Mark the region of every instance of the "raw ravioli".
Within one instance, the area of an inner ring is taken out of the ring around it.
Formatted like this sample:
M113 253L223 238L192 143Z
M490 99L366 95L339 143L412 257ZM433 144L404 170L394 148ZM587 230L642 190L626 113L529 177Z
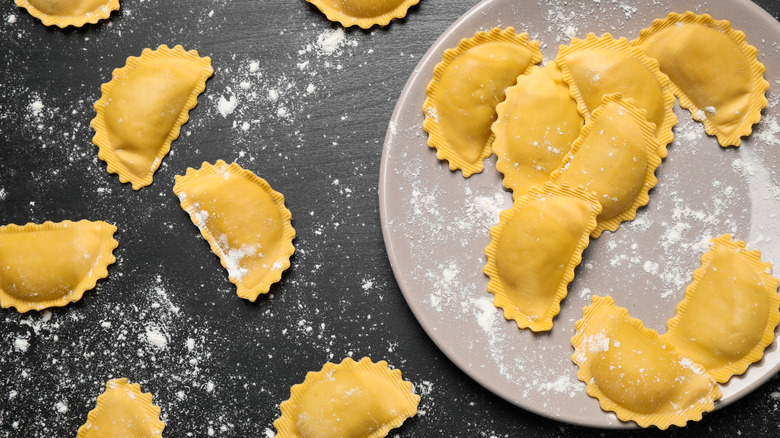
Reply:
M707 133L716 136L722 146L740 146L742 137L750 134L753 126L761 120L761 111L767 105L766 92L770 84L763 78L765 67L757 58L757 49L747 43L744 32L733 30L728 20L717 21L707 14L699 15L689 11L681 15L673 12L664 19L656 19L650 28L641 30L639 38L631 43L640 47L650 56L658 60L661 69L671 80L673 93L680 99L681 106L691 111L694 119L703 122Z
M662 152L666 149L655 136L655 126L646 120L646 111L637 109L633 99L625 99L618 94L605 96L600 107L595 110L560 167L551 174L551 180L558 183L566 183L576 187L581 185L595 192L603 208L591 237L598 238L604 230L615 231L621 222L635 219L637 208L647 204L649 200L648 191L658 183L654 173L662 160Z
M587 384L587 395L598 399L602 409L614 412L621 421L634 421L642 427L655 426L663 430L671 425L684 426L687 422L700 420L703 412L712 411L715 402L722 395L718 385L702 366L679 354L671 344L661 339L655 331L644 327L641 321L631 317L625 308L617 307L611 297L594 296L592 305L583 310L583 319L576 322L576 333L571 342L575 349L572 359L579 367L577 378Z
M297 437L306 438L384 438L391 429L398 427L408 418L416 415L420 397L414 393L411 383L403 380L399 369L391 370L385 361L373 362L367 356L357 362L348 357L339 364L326 363L321 371L308 373L303 383L291 387L291 397L280 404L281 416L274 423L279 438Z
M357 25L365 30L375 25L384 26L389 24L391 20L404 17L410 7L417 4L421 0L307 0L323 12L329 20L339 22L346 27Z
M506 188L511 189L515 199L525 195L533 185L542 186L549 178L551 172L558 168L582 129L584 121L577 109L576 101L570 97L569 87L562 79L561 71L554 61L550 61L543 67L534 66L528 74L519 76L516 85L507 89L505 100L496 107L497 119L492 128L495 139L492 145L493 152L497 155L496 169L504 175L503 183Z
M574 277L574 270L581 260L582 253L589 243L589 236L596 226L596 218L601 210L594 194L581 188L572 189L567 186L559 187L549 183L542 188L533 187L528 194L517 199L511 208L502 212L499 224L491 230L491 241L486 249L487 261L484 271L489 278L487 290L495 295L494 305L504 310L505 318L515 320L519 328L529 328L534 331L546 331L552 328L554 317L560 312L560 302L567 294L567 287Z
M771 275L771 264L762 261L759 251L747 251L743 241L733 241L729 234L711 240L711 249L702 256L702 265L693 273L693 282L686 290L685 299L678 305L676 314L668 323L668 332L662 336L682 353L703 366L719 383L726 383L732 376L744 373L750 364L761 359L765 348L773 342L775 328L780 320L780 296L777 292L779 281Z
M491 125L496 119L496 105L503 100L505 88L515 84L518 76L528 72L531 66L540 62L542 58L538 41L530 41L526 32L518 36L512 27L502 30L496 27L487 32L478 32L474 37L461 40L456 48L446 50L443 59L435 68L433 78L427 87L426 98L423 108L426 117L423 126L429 135L428 142L430 147L437 149L437 157L441 160L447 160L451 170L461 169L465 178L484 169L483 161L492 153L491 147L493 140Z
M625 38L615 40L608 32L599 38L590 32L584 40L575 38L569 46L560 46L556 61L562 70L564 79L571 88L571 94L577 101L579 109L587 122L596 108L601 105L602 99L605 95L620 93L627 98L634 99L636 106L647 111L647 120L655 125L656 135L662 147L662 158L666 156L666 145L673 141L672 129L678 120L673 112L674 96L671 90L669 78L659 69L658 62L646 55L641 49L631 46Z
M280 280L283 272L290 266L290 257L294 252L293 239L296 233L291 224L291 214L284 204L284 197L281 193L274 191L266 181L235 163L228 165L220 159L213 165L204 162L199 170L189 168L185 176L177 176L173 191L180 199L181 205L220 259L223 267L227 269L230 281L236 285L238 296L253 301L261 294L269 292L270 286Z
M20 312L63 306L81 299L85 291L94 288L98 280L108 276L107 266L116 261L112 251L119 245L113 237L117 227L106 222L82 220L78 222L66 221L57 223L29 224L22 226L12 224L0 227L0 306L4 308L14 307Z
M165 424L160 419L160 408L152 403L152 394L141 392L139 384L130 384L126 378L109 380L106 384L106 391L97 398L96 407L89 413L87 422L79 428L76 438L162 438L162 434Z
M114 70L111 81L102 85L102 97L93 105L97 114L91 124L96 132L92 142L99 147L98 157L107 163L107 172L119 174L120 183L130 182L135 190L152 183L154 173L170 149L171 142L179 136L180 128L189 119L189 111L197 105L197 96L205 90L205 82L213 73L210 57L200 57L196 51L185 51L180 45L171 49L162 44L157 50L145 49L140 57L128 57L126 67Z
M61 28L71 26L80 27L87 23L96 23L100 20L109 18L112 11L120 9L119 0L15 0L15 4L28 10L31 15L41 20L45 26L55 25Z

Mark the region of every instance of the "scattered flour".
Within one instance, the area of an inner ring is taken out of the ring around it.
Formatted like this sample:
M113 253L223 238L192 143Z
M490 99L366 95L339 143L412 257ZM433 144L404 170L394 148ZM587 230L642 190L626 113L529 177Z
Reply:
M644 265L643 266L644 270L649 273L654 275L658 274L659 266L659 264L651 261L645 261Z
M224 117L226 117L234 112L238 104L237 98L235 96L231 95L227 100L224 96L220 96L218 101L217 108L220 114Z
M19 352L23 353L27 351L30 345L29 340L25 338L19 337L17 337L14 342L14 349Z
M339 26L336 30L324 30L317 38L316 43L318 48L324 53L328 55L332 55L344 45L346 41L346 32Z
M591 336L584 336L582 342L582 346L586 352L593 353L604 352L609 350L610 346L610 339L602 333L597 333Z
M230 248L227 243L227 237L223 235L218 238L222 251L229 275L237 282L241 282L244 276L249 272L247 268L240 266L244 258L251 257L262 257L262 253L259 252L259 246L255 244L251 245L244 244L239 248ZM224 251L224 248L228 248L227 252Z
M767 145L767 146L780 147L780 124L777 117L766 116L759 125L756 126L754 134L754 138Z
M147 343L153 347L160 350L165 350L168 345L168 339L164 332L157 326L153 325L147 325L145 333Z
M67 403L63 402L64 401L60 401L56 403L55 407L57 411L61 414L63 414L67 413L69 409Z
M552 392L564 394L568 394L570 398L574 398L577 394L585 391L584 385L578 380L570 378L569 376L561 375L556 380L547 382L542 382L537 385L540 392L545 393L552 391Z
M680 364L685 368L689 370L698 375L702 375L706 372L703 366L686 357L684 357L680 360Z
M40 116L44 108L44 106L43 102L39 99L34 101L30 104L30 109L33 115L36 116Z
M486 297L474 300L474 304L476 308L476 317L479 325L485 333L489 335L489 339L492 340L496 335L495 330L497 326L495 323L500 314L490 298Z
M265 78L257 60L242 66L243 71L251 73L251 77L242 77L232 84L238 93L219 97L215 107L223 118L233 115L238 119L233 126L245 133L255 126L261 126L260 117L268 117L291 121L301 116L299 106L302 97L317 92L328 93L327 86L318 80L315 63L323 60L313 58L295 62L299 69L311 73L317 85L308 80L297 81L292 77L280 78L278 82ZM201 336L187 337L185 341L166 335L174 328L146 321L140 328L145 331L146 345L154 350L186 348L185 372L178 372L187 381L195 380L201 368L210 356L204 353L207 343ZM497 343L502 332L499 327L504 322L498 310L493 306L488 296L474 300L458 301L458 297L440 291L435 293L440 301L463 307L464 312L475 319L477 324L489 336L490 344ZM506 194L498 193L494 196L477 195L473 191L474 198L466 204L464 216L449 226L450 230L467 226L476 227L491 226L497 222L498 213L506 203ZM319 57L337 55L357 45L357 39L349 37L342 28L322 32L303 54L311 53ZM455 288L452 292L460 292L472 285L467 273L446 261L435 274L440 275L447 288ZM556 2L568 6L550 15L557 20L549 22L560 27L566 37L582 36L577 26L581 11L568 12L572 2ZM428 193L424 187L418 187L414 195L420 213L447 218L436 211L436 196L441 193ZM584 385L561 376L538 384L538 390L562 393L570 392L575 383L581 392ZM759 125L755 137L772 146L776 146L779 142L777 119L768 119L766 124ZM152 319L159 316L158 311L177 316L179 310L163 297L164 289L159 290L147 318ZM665 236L664 243L671 246L684 242L687 227L675 227ZM704 135L700 124L695 124L693 129L675 133L679 139L696 140ZM113 335L122 336L123 322L105 320L100 325ZM37 118L53 109L45 107L41 98L30 103L29 110ZM423 379L416 387L417 392L426 395L432 393L433 383ZM644 261L643 267L646 272L656 274L664 270L654 261ZM36 326L35 333L48 331L53 324L37 321L22 323ZM25 352L29 347L28 339L18 338L14 342L15 350ZM298 335L311 334L317 325L308 320L301 327ZM680 210L680 216L685 216L690 220L707 221L696 212ZM620 7L627 18L631 18L636 9L623 3ZM374 288L374 279L364 279L360 285L365 291ZM224 426L208 426L209 436L225 430ZM56 409L63 414L68 408L64 402L57 402ZM735 170L748 173L744 163L735 162ZM273 429L267 428L261 433L267 438L275 436ZM185 391L179 390L174 393L182 401L188 398ZM208 393L214 390L214 382L208 382L204 388ZM16 14L7 17L7 23L17 23ZM589 289L584 289L578 294L582 297L591 295ZM769 395L776 400L780 400L780 393L774 392ZM6 191L0 188L0 201L6 197ZM630 226L635 227L645 219L641 217ZM296 332L293 328L283 330L285 335ZM14 421L12 428L17 429L25 427ZM191 321L181 323L185 331ZM264 92L269 86L275 93L273 98L271 92ZM268 111L260 111L264 104L268 104ZM12 391L8 398L14 398L18 392ZM209 11L208 17L215 16L214 11Z

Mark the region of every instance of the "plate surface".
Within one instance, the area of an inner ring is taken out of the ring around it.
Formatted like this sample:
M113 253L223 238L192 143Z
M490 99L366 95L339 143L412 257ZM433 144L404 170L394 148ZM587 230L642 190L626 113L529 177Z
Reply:
M780 209L780 170L774 163L780 162L780 56L780 24L756 5L744 0L712 0L704 6L691 2L653 1L634 6L626 2L600 2L485 0L454 23L430 48L410 78L399 99L386 136L380 178L380 210L385 242L395 277L417 319L440 349L460 368L486 388L514 404L547 417L571 423L599 427L634 427L601 410L597 401L585 394L585 385L576 379L577 368L570 359L573 350L569 341L591 295L609 295L647 325L663 334L666 321L673 316L709 239L728 232L762 252L764 261L780 263L780 230L776 216ZM499 211L511 205L511 194L503 189L493 156L486 161L486 171L467 179L437 159L422 128L425 88L444 51L480 30L511 26L540 41L545 62L554 58L559 44L568 44L571 37L583 38L589 32L633 39L656 18L687 10L730 20L734 28L745 32L749 43L757 47L771 85L763 120L740 148L722 149L684 109L674 107L679 120L668 155L656 174L659 182L635 220L590 243L550 333L538 334L519 329L492 305L492 295L486 291L487 278L482 272L490 228L497 223ZM716 407L732 403L771 377L780 367L780 354L776 341L767 349L763 360L722 387L723 397Z

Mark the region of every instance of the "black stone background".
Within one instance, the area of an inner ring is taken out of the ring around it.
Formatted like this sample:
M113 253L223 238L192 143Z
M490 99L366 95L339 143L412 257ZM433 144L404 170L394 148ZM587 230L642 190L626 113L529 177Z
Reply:
M49 28L6 0L0 11L0 224L86 219L110 221L118 226L117 263L109 268L110 275L79 302L44 313L0 311L0 437L73 437L109 378L126 377L152 393L166 423L165 437L271 437L279 403L289 397L289 388L328 361L367 356L398 366L422 395L421 412L390 436L536 437L645 436L699 437L778 436L780 425L780 380L777 376L741 400L683 429L614 431L580 428L537 416L495 397L456 368L426 336L407 306L394 279L384 247L379 218L377 187L383 139L395 102L414 67L434 40L477 0L423 0L407 17L381 30L347 29L346 45L330 55L306 49L323 31L340 29L304 0L126 0L110 20L78 29ZM100 86L129 57L162 43L181 44L211 57L216 71L150 186L136 192L107 172L91 141L92 104L100 97ZM298 234L292 266L270 293L253 303L237 298L226 273L172 194L173 176L216 159L237 162L268 180L285 198ZM157 349L145 340L148 327L155 327L168 337L167 349ZM216 109L220 96L239 98L236 110L225 118ZM780 3L775 0L755 1L778 19ZM30 343L25 353L14 347L20 337ZM277 101L268 96L269 88L280 91ZM259 61L259 72L250 72L250 62Z

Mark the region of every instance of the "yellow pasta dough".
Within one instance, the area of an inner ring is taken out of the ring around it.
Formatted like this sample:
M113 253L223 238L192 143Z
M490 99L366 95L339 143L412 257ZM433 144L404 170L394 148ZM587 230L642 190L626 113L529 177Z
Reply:
M410 7L417 4L421 0L307 0L324 13L329 20L339 22L346 27L356 25L362 28L367 29L375 25L384 26L388 25L391 20L404 17Z
M290 266L290 258L294 251L293 240L295 232L291 224L291 214L284 204L284 197L281 193L274 191L266 181L235 163L229 165L220 159L214 165L204 162L199 170L189 168L185 176L177 176L173 191L180 199L181 205L220 259L223 267L227 269L230 281L236 285L238 296L253 301L261 294L267 293L271 285L281 279L282 272Z
M79 428L76 438L162 438L162 434L165 424L160 419L160 408L152 403L152 394L142 393L139 384L130 384L127 378L109 380L106 384L106 390L97 399L96 406L88 415L87 422Z
M615 231L621 222L634 219L638 208L647 204L649 199L648 192L657 182L654 172L662 161L661 154L666 149L654 135L655 126L645 119L646 112L635 107L633 99L624 99L618 94L605 96L602 101L603 105L595 110L560 167L551 174L551 180L573 186L581 185L595 192L603 208L592 236L597 239L604 230Z
M113 251L119 244L113 237L117 227L102 221L94 222L83 220L78 222L65 221L57 223L29 224L22 226L12 224L0 227L0 304L3 308L14 307L20 312L63 306L80 299L86 291L94 288L98 280L108 275L107 266L115 262Z
M746 250L744 241L733 241L729 234L711 240L711 249L702 256L702 265L693 274L693 283L687 287L684 300L678 305L676 314L668 323L668 331L663 337L677 348L680 352L703 366L718 382L725 383L734 375L743 374L750 364L761 359L765 348L773 342L775 328L780 320L780 296L777 292L779 281L771 275L771 264L761 261L760 252Z
M727 20L717 21L707 14L699 15L689 11L683 14L671 13L664 19L655 20L650 28L641 30L639 38L631 43L640 47L650 56L658 60L661 70L668 75L672 83L672 89L680 100L681 106L690 110L694 119L703 122L707 133L716 136L721 146L740 146L742 137L751 134L752 126L761 120L761 111L768 104L765 94L770 84L763 78L765 66L757 60L757 49L747 43L744 33L733 29Z
M111 81L102 85L102 97L94 105L96 115L91 124L96 132L92 142L99 147L98 157L107 163L107 172L118 174L121 182L130 182L135 190L152 183L154 173L170 149L171 142L179 136L180 128L189 118L188 112L197 105L197 97L205 88L205 82L213 73L210 57L200 57L196 51L185 51L180 45L171 49L162 44L157 50L145 49L140 57L128 57L126 67L114 70Z
M420 397L414 393L411 383L403 380L399 370L391 370L385 361L374 363L366 357L357 362L348 357L339 364L326 363L321 371L308 373L303 383L292 386L290 399L280 403L281 417L274 422L278 438L384 438L391 429L398 427L408 418L416 415Z
M575 38L569 46L560 46L556 61L562 70L564 80L571 86L571 94L577 101L579 110L588 122L592 113L601 103L603 97L608 94L619 93L634 100L637 107L647 111L646 119L655 125L656 135L663 148L662 158L666 156L665 146L673 141L672 127L676 124L677 119L673 111L674 96L671 90L669 78L659 69L658 62L646 55L641 49L631 46L625 38L615 39L608 33L598 37L591 33L583 40Z
M504 175L503 182L505 187L511 189L515 199L526 194L533 185L542 186L549 178L550 173L559 167L583 127L584 121L577 109L576 101L570 97L569 87L562 79L561 71L555 62L551 61L543 67L534 66L528 74L519 76L516 85L507 89L505 100L496 107L497 119L491 128L495 138L491 149L497 156L496 168Z
M429 135L428 142L430 147L437 149L437 157L441 160L447 160L451 170L461 169L465 178L484 169L483 160L492 153L493 136L491 132L491 125L496 119L496 105L504 99L504 88L515 84L518 76L528 71L532 65L539 63L542 58L538 41L530 41L526 33L517 36L513 27L503 30L495 27L488 32L478 32L474 37L461 40L456 48L448 49L434 71L433 78L427 87L426 98L423 108L426 117L423 126Z
M15 4L28 10L31 15L41 20L46 26L55 25L61 28L71 26L80 27L87 23L97 23L99 20L108 18L112 11L120 9L119 0L15 0Z
M499 224L491 230L491 241L486 249L487 261L484 271L489 278L487 290L495 295L494 305L504 310L505 318L515 320L519 328L529 328L534 331L546 331L552 328L554 317L559 313L561 300L567 295L567 287L574 277L574 270L581 260L582 253L589 243L589 235L596 226L596 217L602 209L594 194L583 189L572 189L567 186L559 187L549 183L542 188L533 187L526 195L517 199L511 208L501 213Z
M614 412L622 421L634 421L643 427L655 426L663 430L672 425L684 426L687 422L700 420L703 412L712 411L715 402L722 394L715 380L707 374L702 366L679 354L672 345L660 338L655 331L644 327L641 321L630 317L626 309L616 306L612 298L595 296L591 306L584 308L583 319L576 322L576 333L572 340L575 351L571 359L579 366L577 378L587 384L587 394L598 399L602 409Z

